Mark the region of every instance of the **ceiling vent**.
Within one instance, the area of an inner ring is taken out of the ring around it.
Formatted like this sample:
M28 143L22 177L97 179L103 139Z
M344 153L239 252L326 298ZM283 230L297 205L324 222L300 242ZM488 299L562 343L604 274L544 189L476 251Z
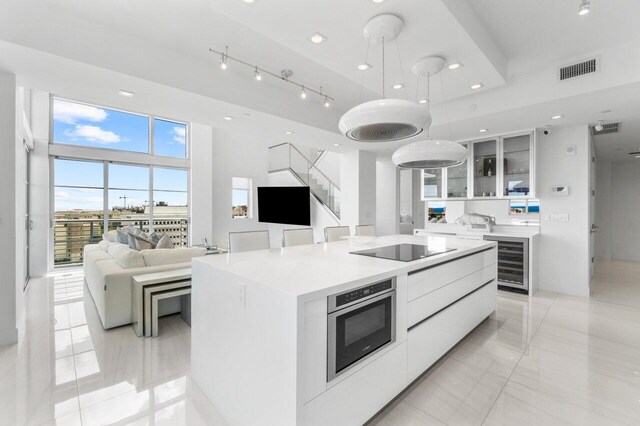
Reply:
M621 124L622 123L618 122L616 123L612 123L602 124L602 130L598 131L593 126L591 129L594 136L606 134L619 133Z
M599 67L598 60L595 58L573 64L562 67L559 70L559 77L561 81L574 78L593 73L597 71Z

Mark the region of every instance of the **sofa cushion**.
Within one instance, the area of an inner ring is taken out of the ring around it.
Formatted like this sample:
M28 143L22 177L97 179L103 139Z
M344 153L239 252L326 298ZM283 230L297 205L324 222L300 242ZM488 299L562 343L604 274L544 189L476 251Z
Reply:
M98 243L98 247L103 250L103 251L108 252L108 248L111 243L110 241L106 240L102 240Z
M122 229L118 228L117 230L116 228L116 241L114 242L117 242L121 244L128 244L129 237L129 233L124 229Z
M145 261L141 253L135 250L130 249L127 245L121 244L109 244L108 252L113 258L118 265L125 269L139 268L146 266Z
M159 240L155 247L157 249L173 249L174 245L169 236L165 233L166 234L162 234L162 236Z
M206 248L194 247L192 248L186 248L166 249L158 248L151 250L143 250L140 252L144 258L146 266L153 266L171 264L189 262L194 257L204 256L206 253Z

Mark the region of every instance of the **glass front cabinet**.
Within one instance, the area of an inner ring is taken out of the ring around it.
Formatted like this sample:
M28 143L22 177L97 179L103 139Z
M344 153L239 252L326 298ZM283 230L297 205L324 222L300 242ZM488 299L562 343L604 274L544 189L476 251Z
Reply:
M531 131L465 142L461 143L469 150L468 158L462 165L445 169L426 169L422 171L422 200L457 199L501 199L535 198L535 178L534 174L535 166L535 133Z

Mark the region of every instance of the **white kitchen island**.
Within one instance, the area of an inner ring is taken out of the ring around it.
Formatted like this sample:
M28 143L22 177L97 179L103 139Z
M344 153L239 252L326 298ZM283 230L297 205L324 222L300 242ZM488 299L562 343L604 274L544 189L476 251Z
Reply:
M234 425L357 425L366 422L432 365L461 339L496 309L496 243L443 237L398 235L373 238L353 238L348 241L194 258L192 277L192 377L228 422ZM341 294L345 297L375 288L382 292L378 299L391 292L391 282L395 287L392 312L387 302L386 318L393 312L392 324L394 339L336 374L330 374L336 339L330 331L336 327L327 318L335 302L331 295ZM436 250L455 249L449 252L409 262L373 258L348 253L353 251L404 243L426 245Z

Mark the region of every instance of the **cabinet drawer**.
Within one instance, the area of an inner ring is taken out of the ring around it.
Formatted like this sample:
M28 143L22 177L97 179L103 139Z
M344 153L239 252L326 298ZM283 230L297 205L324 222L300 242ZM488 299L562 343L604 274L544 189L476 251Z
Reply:
M411 329L408 333L408 378L410 382L416 379L467 334L495 310L497 294L497 285L495 281L485 286Z
M496 263L497 259L496 248L492 249L468 256L461 259L457 259L439 266L435 266L418 272L412 273L408 276L408 300L411 301L448 284L458 280L489 265Z
M495 263L464 277L456 281L443 286L408 303L408 327L415 325L424 319L430 316L474 290L492 280L496 280L497 269Z

